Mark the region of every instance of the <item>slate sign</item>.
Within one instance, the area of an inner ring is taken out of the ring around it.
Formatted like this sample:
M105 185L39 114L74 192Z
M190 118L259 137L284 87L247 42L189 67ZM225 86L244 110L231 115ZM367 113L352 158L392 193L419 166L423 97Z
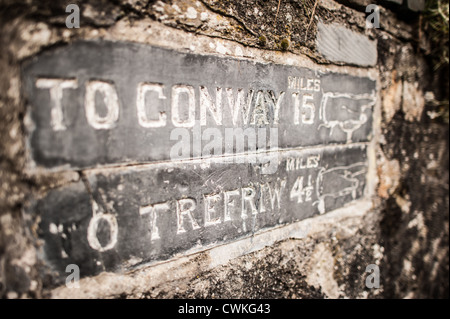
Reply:
M24 85L23 92L28 104L28 148L30 169L40 168L40 172L63 170L81 170L81 180L51 191L35 202L29 210L40 215L39 236L43 240L42 259L52 273L56 283L63 283L67 264L78 264L82 276L95 275L102 271L121 271L154 261L166 260L180 253L203 249L251 235L259 230L293 222L336 209L364 195L367 171L367 146L371 136L372 113L375 102L375 82L371 79L275 64L263 64L247 60L185 53L141 44L103 41L83 41L45 52L24 64L22 72Z
M243 163L224 163L222 159L202 161L196 160L175 165L165 163L126 169L100 170L90 171L84 180L63 188L50 191L46 198L37 202L33 210L41 215L40 234L45 243L44 250L45 259L65 277L64 268L69 264L78 264L83 275L95 274L104 270L115 271L122 269L124 265L137 265L154 261L167 259L176 254L190 249L207 248L215 244L224 243L253 234L259 230L300 220L344 206L348 202L362 197L366 182L367 166L366 146L332 147L313 150L280 152L278 158L279 163L277 174L262 174L260 166Z
M28 99L31 123L29 141L31 157L36 165L45 168L88 168L107 164L140 163L185 158L197 158L208 155L205 146L214 134L219 145L214 155L243 153L247 149L227 144L227 131L235 130L236 135L240 129L268 128L255 144L258 149L303 147L307 146L368 141L371 132L372 108L375 102L375 82L369 79L331 73L320 73L313 70L283 65L257 63L252 61L184 53L140 44L107 42L77 42L72 45L46 52L29 62L24 68L24 96ZM177 144L182 138L202 141L194 146L178 150Z

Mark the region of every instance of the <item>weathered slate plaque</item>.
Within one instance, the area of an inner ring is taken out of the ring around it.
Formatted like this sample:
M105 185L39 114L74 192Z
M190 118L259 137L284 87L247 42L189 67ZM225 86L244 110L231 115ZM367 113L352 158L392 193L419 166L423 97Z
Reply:
M94 275L102 271L121 271L154 261L166 260L177 254L203 249L251 235L260 230L290 223L333 210L363 196L367 172L367 146L371 136L372 113L375 102L375 82L371 79L333 73L322 73L309 69L283 65L257 63L252 61L179 52L141 44L101 41L79 42L44 53L25 63L23 70L24 96L28 102L27 136L30 170L38 166L40 174L48 170L77 169L83 177L80 181L51 191L32 204L31 211L40 217L39 235L43 242L41 259L57 282L64 283L66 265L78 264L82 276Z
M29 151L31 162L39 167L53 169L76 169L128 163L143 163L184 158L198 158L211 155L211 147L205 147L209 142L213 142L214 155L244 153L248 151L368 141L371 133L372 109L375 102L375 80L333 73L322 73L309 69L283 65L257 63L252 61L179 52L141 44L101 41L79 42L44 53L26 63L23 69L24 95L29 105ZM242 135L249 139L250 146L236 144L232 141Z
M37 202L32 210L41 215L40 235L43 240L43 260L64 279L67 264L78 264L82 276L93 275L105 270L114 271L129 269L139 264L168 259L175 254L195 248L201 250L219 243L225 243L254 233L259 230L300 220L341 207L347 203L363 196L367 171L367 154L365 145L350 146L332 146L300 151L286 151L277 153L278 167L277 174L262 174L260 165L228 163L222 159L194 160L174 166L170 162L126 169L97 170L86 173L84 180L50 192L45 198Z

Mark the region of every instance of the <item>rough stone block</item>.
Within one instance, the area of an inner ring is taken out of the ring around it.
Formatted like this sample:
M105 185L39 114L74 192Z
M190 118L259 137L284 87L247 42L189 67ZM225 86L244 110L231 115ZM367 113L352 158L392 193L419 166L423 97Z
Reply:
M377 61L377 52L376 41L373 41L364 35L357 33L342 26L335 24L327 25L319 21L317 36L317 48L319 53L332 62L340 62L362 66L374 66Z
M407 3L408 9L409 9L416 12L423 11L425 8L425 0L408 0Z

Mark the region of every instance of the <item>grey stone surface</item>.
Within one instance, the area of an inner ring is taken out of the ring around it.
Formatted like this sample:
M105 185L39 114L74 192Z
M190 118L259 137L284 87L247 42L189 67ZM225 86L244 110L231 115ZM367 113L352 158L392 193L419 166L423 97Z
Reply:
M225 139L226 129L266 128L266 135L257 146L258 149L288 148L339 143L364 142L370 139L373 106L375 102L375 80L333 73L322 73L309 69L283 65L257 63L252 61L212 56L197 55L133 43L92 41L76 43L44 53L28 62L23 69L24 93L29 105L29 150L32 160L39 166L47 168L85 168L109 164L142 163L173 159L170 152L179 141L179 131L189 134L188 152L179 155L185 159L211 155L203 152L203 147L210 139L203 139L202 145L193 146L193 140L200 140L206 129L214 129ZM148 85L141 107L141 114L138 113L138 87ZM228 150L223 142L218 155L243 152L235 147ZM272 128L277 129L278 137L269 135ZM174 89L180 91L177 105ZM232 107L243 101L233 114ZM269 138L273 138L277 145L269 144ZM105 91L109 92L109 98L105 98ZM222 115L217 110L220 103ZM60 90L50 88L59 85Z
M242 163L227 163L224 159L208 163L201 161L192 161L175 165L169 163L109 171L100 170L87 173L84 180L50 192L47 196L34 204L30 211L40 214L39 234L44 243L42 250L43 261L56 281L66 276L65 269L68 264L78 264L82 276L94 275L102 271L119 271L129 269L137 265L169 258L192 249L203 250L212 246L232 241L278 225L287 224L333 210L363 196L366 183L367 168L367 151L365 145L354 146L331 146L310 150L281 152L278 159L278 169L276 174L261 174L261 166Z
M408 9L409 9L416 12L421 11L423 11L425 8L425 0L408 0L407 3Z
M371 0L337 0L337 2L341 3L346 6L358 9L360 10L365 8L368 5L373 3L375 1Z
M317 51L327 59L333 62L340 62L358 65L361 66L374 66L377 61L377 54L376 41L372 41L364 35L355 32L343 26L335 24L330 24L328 25L321 22L318 23L317 42Z
M403 2L403 0L386 0L384 1L389 2L401 5Z

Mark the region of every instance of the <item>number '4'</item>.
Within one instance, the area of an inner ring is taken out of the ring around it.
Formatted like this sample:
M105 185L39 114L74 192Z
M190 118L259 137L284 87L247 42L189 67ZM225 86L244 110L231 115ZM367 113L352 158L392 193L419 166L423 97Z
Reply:
M296 196L297 198L297 203L301 203L309 201L313 200L312 199L312 194L313 190L312 181L312 177L310 174L308 177L308 182L306 186L304 186L304 176L299 176L295 182L291 190L290 195L290 200L295 200Z

